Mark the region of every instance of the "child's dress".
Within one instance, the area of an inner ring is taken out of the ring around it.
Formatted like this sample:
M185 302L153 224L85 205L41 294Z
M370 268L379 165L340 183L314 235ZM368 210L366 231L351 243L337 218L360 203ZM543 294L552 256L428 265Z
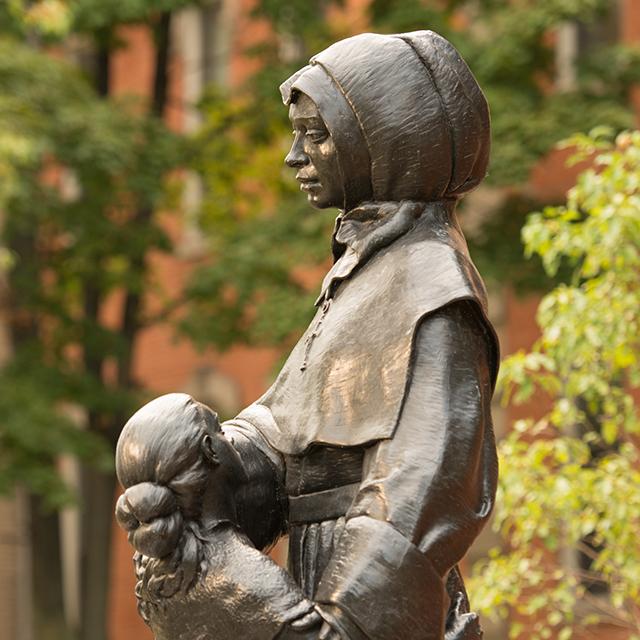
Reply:
M136 590L141 614L154 633L156 640L219 640L235 638L239 640L290 640L316 637L318 630L311 632L295 631L288 623L313 610L313 604L304 598L300 589L288 573L252 546L248 539L230 524L222 524L214 529L203 543L201 568L192 586L186 590L182 587L172 596L152 596L139 584Z

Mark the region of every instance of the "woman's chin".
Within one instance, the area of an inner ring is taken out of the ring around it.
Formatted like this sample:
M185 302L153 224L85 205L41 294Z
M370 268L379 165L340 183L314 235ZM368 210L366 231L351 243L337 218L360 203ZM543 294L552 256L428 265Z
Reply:
M307 200L311 206L317 209L337 208L341 208L343 199L341 194L334 193L335 190L326 187L318 180L314 181L309 181L305 182L300 185L300 190L307 195Z
M333 202L330 198L323 197L322 193L307 193L307 199L309 203L313 208L318 209L336 208L340 208L341 204Z
M317 209L320 209L325 208L325 205L323 204L321 199L319 199L317 195L309 193L307 196L307 199L309 203L313 207Z

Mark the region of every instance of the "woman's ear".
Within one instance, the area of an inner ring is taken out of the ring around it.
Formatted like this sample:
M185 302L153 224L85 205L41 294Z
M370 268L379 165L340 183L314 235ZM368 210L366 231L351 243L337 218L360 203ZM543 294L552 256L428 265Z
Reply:
M214 441L211 435L205 435L201 442L201 446L202 452L205 458L212 466L216 467L220 465L220 459L217 451L216 450Z

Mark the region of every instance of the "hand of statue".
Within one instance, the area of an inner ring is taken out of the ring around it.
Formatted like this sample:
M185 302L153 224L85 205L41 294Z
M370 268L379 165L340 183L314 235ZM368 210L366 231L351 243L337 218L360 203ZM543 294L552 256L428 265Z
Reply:
M318 635L318 640L343 640L343 638L348 637L339 631L339 623L336 617L337 612L333 607L323 605L322 607L318 608L322 617L323 622Z
M454 600L454 606L452 612L449 614L453 622L450 627L446 630L445 636L445 640L480 640L484 637L480 624L478 615L472 612L468 612L466 598L462 593L458 593Z
M301 632L307 631L315 627L319 627L322 622L322 618L310 600L303 599L287 611L286 616L287 622L292 631Z
M316 638L319 640L342 640L343 636L336 630L331 625L323 616L318 608L314 607L310 601L305 599L301 601L293 607L287 612L288 624L289 629L302 636ZM304 633L313 631L313 635L309 636ZM314 633L318 633L317 637Z
M324 622L318 636L318 640L342 640L342 635L332 627L330 625L328 622Z

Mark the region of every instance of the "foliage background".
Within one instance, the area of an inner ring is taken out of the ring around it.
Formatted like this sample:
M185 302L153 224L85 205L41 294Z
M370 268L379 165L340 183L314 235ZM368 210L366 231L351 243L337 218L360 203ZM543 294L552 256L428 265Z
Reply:
M575 149L575 160L592 159L593 167L582 173L563 206L549 207L530 216L521 233L528 254L538 253L549 276L554 277L563 262L568 265L571 277L543 297L536 313L541 335L530 352L519 351L503 361L501 375L503 401L525 402L533 398L547 408L541 417L519 421L500 446L501 474L495 522L508 544L506 553L496 550L476 569L475 603L490 615L504 615L513 610L522 618L510 627L510 637L517 637L526 630L527 637L566 640L577 630L605 621L629 631L631 639L640 638L640 541L640 417L637 406L640 377L639 307L640 293L640 132L622 133L612 142L610 129L598 129L590 135L576 135L565 143ZM580 563L576 551L582 552L584 561Z

